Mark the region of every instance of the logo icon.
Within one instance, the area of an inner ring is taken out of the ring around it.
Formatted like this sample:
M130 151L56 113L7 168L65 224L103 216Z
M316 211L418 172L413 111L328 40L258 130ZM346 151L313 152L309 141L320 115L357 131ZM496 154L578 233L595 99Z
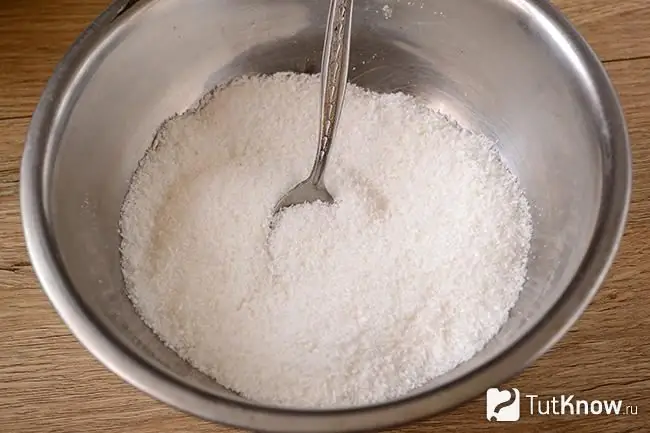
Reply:
M520 418L520 394L519 390L515 388L507 389L502 391L497 388L489 388L486 393L486 416L489 421L509 422L518 421Z

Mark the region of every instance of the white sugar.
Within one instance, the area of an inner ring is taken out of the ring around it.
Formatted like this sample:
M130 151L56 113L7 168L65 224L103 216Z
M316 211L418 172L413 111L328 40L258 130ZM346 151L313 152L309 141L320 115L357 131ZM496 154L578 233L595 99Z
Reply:
M378 402L401 396L469 359L489 341L504 323L524 284L532 225L527 204L516 178L505 167L491 141L464 130L403 94L380 95L349 86L343 116L324 179L336 201L335 205L312 204L290 208L281 214L272 233L268 230L272 209L280 195L307 175L314 157L318 120L320 77L284 73L271 76L240 79L216 92L198 111L171 119L163 126L151 150L142 161L124 203L121 222L123 269L128 291L143 318L167 344L196 367L243 396L266 403L300 407L336 407Z

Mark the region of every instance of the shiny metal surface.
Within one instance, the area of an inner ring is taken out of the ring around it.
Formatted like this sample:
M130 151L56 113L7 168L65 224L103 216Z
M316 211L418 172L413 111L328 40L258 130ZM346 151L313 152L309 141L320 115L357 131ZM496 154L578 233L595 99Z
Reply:
M327 21L321 66L321 98L320 121L317 152L311 172L307 179L299 183L281 198L275 207L274 213L293 205L318 201L330 204L334 200L326 187L323 178L331 145L336 133L339 119L343 105L348 76L353 8L353 0L331 0Z
M33 117L26 143L21 176L21 207L26 239L33 266L51 302L80 341L109 368L150 395L196 415L223 423L272 432L341 432L381 428L425 417L455 406L518 373L566 332L593 297L612 261L624 227L631 185L630 151L625 123L615 92L595 55L564 18L544 0L431 0L399 1L357 0L352 25L353 45L350 56L350 81L377 91L403 91L450 115L469 128L497 139L510 168L519 176L533 207L534 233L528 281L505 326L493 340L471 360L402 399L375 406L332 411L304 411L258 405L238 397L188 366L156 338L137 316L125 294L120 269L118 221L121 204L131 176L161 121L195 103L207 90L238 75L282 71L317 72L329 1L321 0L120 0L109 8L76 42L52 76Z

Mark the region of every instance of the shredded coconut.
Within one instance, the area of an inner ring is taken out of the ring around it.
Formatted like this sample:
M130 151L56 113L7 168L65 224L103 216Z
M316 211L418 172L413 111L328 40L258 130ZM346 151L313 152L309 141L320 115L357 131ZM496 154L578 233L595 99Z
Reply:
M382 11L384 15L385 19L390 19L392 16L393 11L392 7L386 4L382 7Z
M524 283L532 228L527 202L517 181L502 162L493 142L470 132L404 94L376 94L350 84L324 181L337 202L331 206L320 203L297 206L283 211L270 231L271 211L281 195L307 175L313 161L318 127L320 77L283 73L270 76L241 78L215 91L197 110L166 121L135 174L124 204L121 221L123 272L130 297L147 324L178 354L223 385L244 396L263 403L295 407L326 408L376 403L399 397L474 356L501 328Z

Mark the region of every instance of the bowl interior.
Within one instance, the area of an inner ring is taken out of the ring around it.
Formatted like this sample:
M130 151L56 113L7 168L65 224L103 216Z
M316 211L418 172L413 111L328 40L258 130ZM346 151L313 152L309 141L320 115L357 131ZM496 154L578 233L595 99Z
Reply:
M572 280L589 246L601 207L603 187L610 179L610 132L593 82L568 39L541 12L523 1L486 0L471 2L452 0L379 1L357 0L355 9L350 81L381 92L401 91L415 95L425 104L450 115L466 127L497 139L504 158L520 179L533 207L534 235L527 283L507 323L493 340L471 360L429 384L425 390L446 383L489 361L524 335L548 311ZM318 72L328 1L322 0L145 0L115 21L110 29L97 33L95 46L86 61L78 66L73 83L57 114L45 168L46 215L60 258L79 298L104 329L145 362L208 393L240 399L191 367L163 345L141 321L125 295L120 267L118 223L120 208L131 177L160 123L175 113L183 112L214 86L242 74L284 71Z

